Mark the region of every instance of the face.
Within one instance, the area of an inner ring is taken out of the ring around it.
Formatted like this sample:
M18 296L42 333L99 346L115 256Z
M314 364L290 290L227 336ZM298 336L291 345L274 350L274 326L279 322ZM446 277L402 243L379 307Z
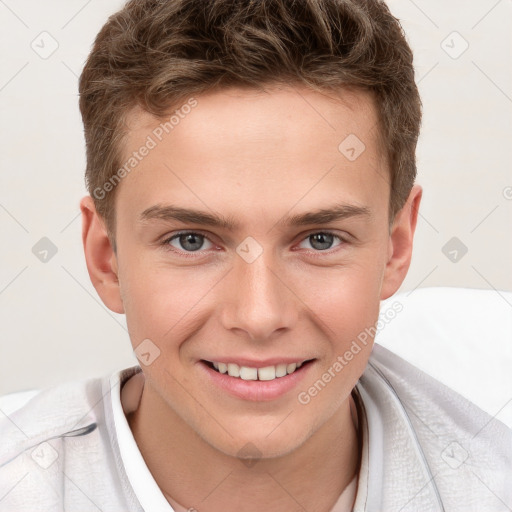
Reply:
M90 249L89 272L96 273L94 260L104 259L102 279L91 276L106 305L116 311L125 313L132 345L138 351L146 379L145 391L214 448L233 456L249 441L265 456L283 455L295 449L326 424L347 404L350 393L364 369L371 351L372 339L354 344L360 334L377 322L380 300L393 294L407 273L415 216L398 216L394 236L388 226L389 171L378 141L376 109L370 94L346 91L338 98L302 88L274 87L262 92L237 88L197 96L194 108L182 109L178 122L162 133L160 121L137 109L131 112L124 149L126 161L151 138L156 143L118 185L116 201L116 255L110 252L103 237L103 252ZM93 246L102 235L100 224L91 221L89 239L84 233L84 242ZM228 362L231 375L222 373ZM293 362L303 364L293 372ZM241 367L243 378L234 376Z

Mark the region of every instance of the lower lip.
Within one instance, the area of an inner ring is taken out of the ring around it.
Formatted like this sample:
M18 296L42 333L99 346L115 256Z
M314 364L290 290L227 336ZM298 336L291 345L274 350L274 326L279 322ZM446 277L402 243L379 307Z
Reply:
M220 373L213 369L204 362L199 360L199 367L214 384L235 397L250 401L270 401L279 398L297 386L309 371L314 361L315 360L305 363L291 374L268 381L252 380L247 381L240 378L232 377L227 374Z

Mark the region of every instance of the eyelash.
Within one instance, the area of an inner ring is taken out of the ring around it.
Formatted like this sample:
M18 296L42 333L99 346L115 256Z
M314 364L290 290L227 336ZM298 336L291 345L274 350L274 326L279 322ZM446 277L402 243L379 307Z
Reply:
M183 235L192 234L201 236L205 238L213 244L213 243L206 234L199 231L180 231L164 239L161 244L165 250L174 252L184 257L194 258L198 257L194 254L200 254L204 251L181 251L169 245L171 241ZM347 244L348 240L332 231L328 230L323 230L319 231L314 231L307 234L300 242L305 240L314 235L321 234L331 235L339 240L340 244L331 249L327 249L323 251L317 250L311 250L314 254L315 257L325 254L330 255L342 246Z

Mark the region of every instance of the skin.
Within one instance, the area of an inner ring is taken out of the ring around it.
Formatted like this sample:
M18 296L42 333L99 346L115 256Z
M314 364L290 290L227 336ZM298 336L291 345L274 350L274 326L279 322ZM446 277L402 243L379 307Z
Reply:
M397 292L409 268L422 187L414 185L406 203L389 227L388 206L390 193L388 164L377 138L377 113L372 95L362 91L345 91L336 97L297 86L273 86L264 91L231 88L197 96L198 105L118 185L116 200L116 254L90 196L81 199L84 250L91 281L108 309L125 314L133 348L149 337L161 353L149 366L142 365L145 383L139 407L127 419L154 479L174 506L212 512L305 510L317 512L328 511L357 472L359 461L358 437L351 413L351 392L365 368L372 349L372 339L306 406L297 400L297 395L314 384L363 331L377 322L380 302ZM227 354L259 359L286 355L304 359L315 358L306 378L293 390L274 400L252 402L231 396L206 382L199 359L214 361ZM173 221L139 222L141 212L156 204L170 204L234 217L241 224L237 230ZM368 207L370 214L321 224L290 227L275 224L286 217L342 203ZM128 133L124 147L126 158L141 145L160 122L136 107L128 115ZM367 148L355 161L350 161L337 148L349 134L356 134ZM251 264L241 258L235 249L250 235L264 251ZM206 235L192 240L195 251L178 239L163 242L181 229ZM236 455L248 442L256 447L260 455L251 466ZM322 246L314 235L327 229L335 235Z

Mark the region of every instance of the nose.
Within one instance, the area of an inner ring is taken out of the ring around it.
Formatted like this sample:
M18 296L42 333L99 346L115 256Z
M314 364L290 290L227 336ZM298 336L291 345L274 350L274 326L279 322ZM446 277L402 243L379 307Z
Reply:
M235 260L233 269L229 274L225 283L222 317L222 321L225 329L244 331L249 338L254 341L263 341L271 339L279 331L283 333L293 327L297 320L300 301L295 294L293 286L269 251L265 251L254 261L249 263L238 257Z

